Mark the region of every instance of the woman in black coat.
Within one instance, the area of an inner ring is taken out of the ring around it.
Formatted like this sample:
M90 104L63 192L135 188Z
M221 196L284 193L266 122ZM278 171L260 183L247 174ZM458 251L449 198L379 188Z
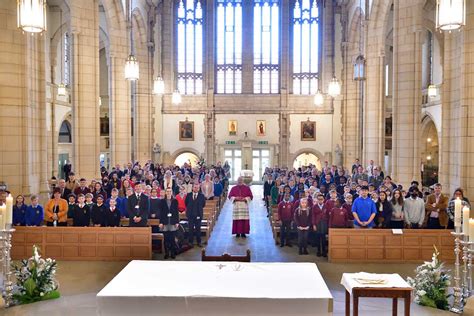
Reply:
M176 233L178 229L179 225L179 219L178 202L173 196L171 188L167 188L165 192L165 198L160 201L160 205L159 218L160 222L159 227L161 232L162 231L164 235L164 240L165 254L164 259L168 259L170 255L172 259L175 259L177 252L177 246L175 241Z
M377 213L376 218L376 223L378 228L390 228L391 226L391 218L393 210L392 204L388 201L386 192L382 191L381 191L379 195L379 198L376 204Z

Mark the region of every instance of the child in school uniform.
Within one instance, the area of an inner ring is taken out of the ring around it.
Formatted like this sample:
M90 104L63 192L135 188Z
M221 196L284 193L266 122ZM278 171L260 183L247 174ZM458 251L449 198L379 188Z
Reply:
M44 211L42 206L38 204L39 200L36 195L32 195L30 199L31 201L31 205L27 206L25 216L25 220L26 226L41 226L43 222L44 216Z
M78 202L75 206L74 208L73 215L73 226L79 227L83 227L90 226L90 217L91 219L90 210L91 212L90 207L86 205L85 201L85 197L83 194L79 194L77 198Z

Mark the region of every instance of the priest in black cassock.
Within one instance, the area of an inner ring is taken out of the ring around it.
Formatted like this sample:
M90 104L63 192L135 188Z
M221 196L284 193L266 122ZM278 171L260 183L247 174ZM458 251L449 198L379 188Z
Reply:
M149 201L147 196L140 191L142 191L141 186L138 182L135 186L135 193L128 197L127 206L130 223L129 221L129 227L143 227L147 225L147 222L149 210Z

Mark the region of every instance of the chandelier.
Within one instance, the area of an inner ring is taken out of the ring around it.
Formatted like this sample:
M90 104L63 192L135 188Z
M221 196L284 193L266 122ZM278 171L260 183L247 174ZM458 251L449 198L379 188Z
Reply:
M179 91L180 90L175 90L172 95L172 102L174 105L178 105L181 104L182 100L182 97Z
M47 30L46 14L46 0L17 0L17 26L25 32L32 33L41 33Z
M164 93L164 88L165 88L163 79L159 76L154 79L153 88L153 93L159 95L165 94Z
M324 96L319 89L318 90L314 96L314 105L320 107L318 106L322 106L324 103Z
M139 78L139 64L136 58L133 54L130 54L126 60L125 65L125 79L128 80L138 80Z
M330 82L328 88L328 94L332 97L334 98L340 95L341 91L341 86L337 78L335 77L333 77Z
M466 24L466 4L465 0L437 0L436 9L436 28L442 31L450 31L459 29Z

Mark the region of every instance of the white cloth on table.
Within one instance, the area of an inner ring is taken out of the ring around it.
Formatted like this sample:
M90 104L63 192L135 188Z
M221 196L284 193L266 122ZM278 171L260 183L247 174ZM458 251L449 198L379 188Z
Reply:
M399 274L374 274L361 272L359 273L343 273L341 280L341 283L351 295L354 288L412 288ZM377 282L377 280L383 280L386 282ZM372 280L372 282L369 281Z
M329 315L332 311L332 296L315 264L311 263L248 263L226 262L184 262L132 261L110 282L97 294L99 315L168 315L179 316L184 315L201 316L282 315L314 315L314 311L318 310L318 315Z

